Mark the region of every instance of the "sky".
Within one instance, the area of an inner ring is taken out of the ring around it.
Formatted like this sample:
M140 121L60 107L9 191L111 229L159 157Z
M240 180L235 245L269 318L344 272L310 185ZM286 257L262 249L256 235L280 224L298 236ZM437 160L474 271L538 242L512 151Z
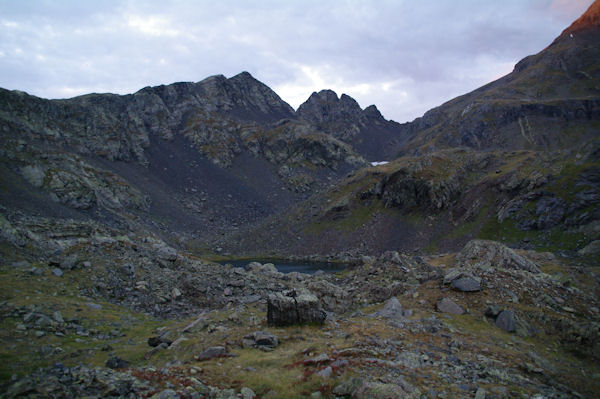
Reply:
M133 0L0 0L0 87L20 90L45 98L66 98L93 92L132 93L144 87L183 81L198 81L212 75L221 74L230 77L246 70L276 92L295 109L315 91L329 89L352 96L364 108L374 103L386 118L402 122L413 120L432 108L509 73L520 59L540 51L586 10L593 0L283 0L275 1L185 0L137 1Z

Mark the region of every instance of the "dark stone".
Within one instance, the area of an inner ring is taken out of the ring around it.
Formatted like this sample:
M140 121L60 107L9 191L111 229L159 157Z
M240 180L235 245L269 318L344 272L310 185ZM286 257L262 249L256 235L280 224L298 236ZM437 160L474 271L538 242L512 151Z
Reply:
M464 292L475 292L481 290L481 286L479 282L473 278L469 277L462 277L451 282L451 286L453 289Z
M507 332L515 332L515 316L514 311L510 310L501 311L496 319L496 326Z
M106 367L113 369L121 369L125 368L129 366L129 362L117 356L115 356L109 358L106 363Z

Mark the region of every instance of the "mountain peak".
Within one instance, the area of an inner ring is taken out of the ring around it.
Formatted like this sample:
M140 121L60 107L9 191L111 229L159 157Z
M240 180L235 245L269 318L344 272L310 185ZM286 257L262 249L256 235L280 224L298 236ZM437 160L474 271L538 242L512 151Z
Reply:
M231 77L229 80L256 80L250 73L246 71L243 71L238 74Z
M378 119L384 119L382 115L378 109L375 105L370 105L364 109L364 114L368 117Z
M563 32L561 36L568 34L572 34L584 30L596 28L600 28L600 0L595 0L585 12L566 29Z
M322 102L320 101L331 102L336 102L339 100L336 92L332 90L328 89L325 89L318 92L313 92L309 98L307 99L306 103L317 101Z

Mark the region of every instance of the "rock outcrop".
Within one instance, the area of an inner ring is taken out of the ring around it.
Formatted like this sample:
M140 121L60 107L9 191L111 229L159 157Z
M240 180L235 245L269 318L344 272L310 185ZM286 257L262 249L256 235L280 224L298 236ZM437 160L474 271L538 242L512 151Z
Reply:
M472 268L478 268L485 269L490 267L497 268L505 268L521 270L525 270L534 273L539 273L540 271L538 266L528 259L518 254L513 250L502 244L497 242L486 240L473 240L468 242L457 256L457 262L465 267Z

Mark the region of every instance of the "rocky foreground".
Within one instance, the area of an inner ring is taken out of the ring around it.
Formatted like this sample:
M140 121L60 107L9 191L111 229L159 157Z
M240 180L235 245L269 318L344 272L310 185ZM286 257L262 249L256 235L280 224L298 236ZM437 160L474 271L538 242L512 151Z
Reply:
M124 235L91 222L36 217L7 212L0 220L2 231L0 365L2 397L63 397L250 398L254 397L449 398L550 398L597 397L600 378L598 362L600 326L599 266L583 256L568 259L531 251L515 251L495 241L472 240L460 252L423 257L389 251L378 257L357 257L343 273L281 274L270 264L251 263L245 268L217 265L176 250L154 236Z

